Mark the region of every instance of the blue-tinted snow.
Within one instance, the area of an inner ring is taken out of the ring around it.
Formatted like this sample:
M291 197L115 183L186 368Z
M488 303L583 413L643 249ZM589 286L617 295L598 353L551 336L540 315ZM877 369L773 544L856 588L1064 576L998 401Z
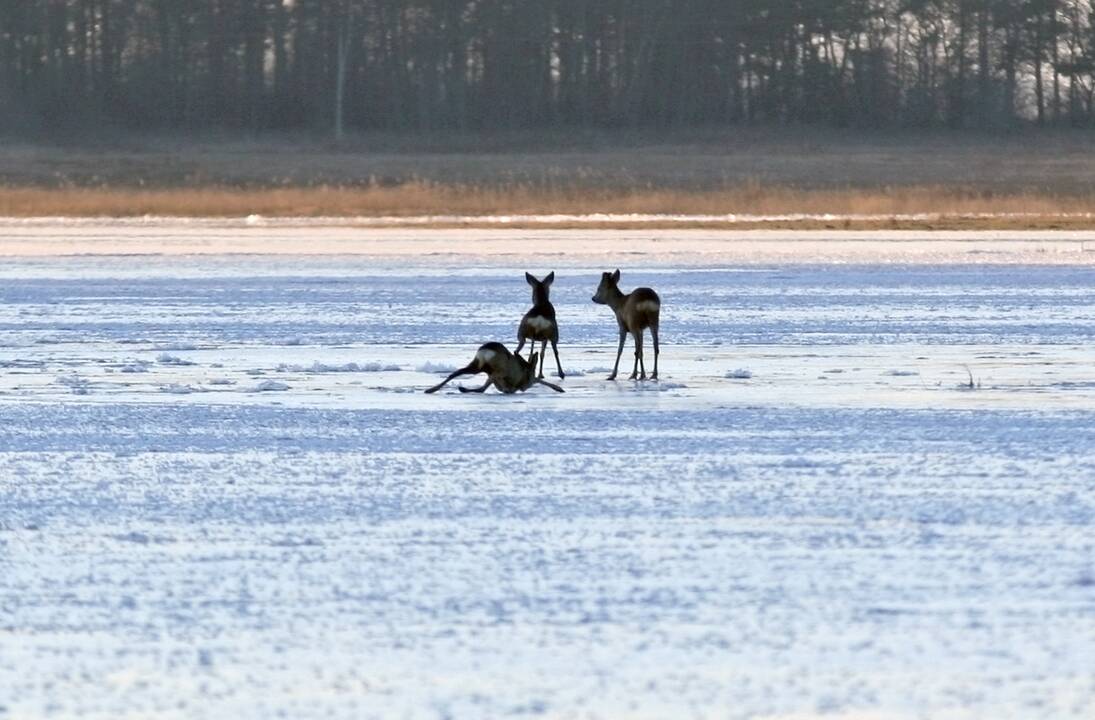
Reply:
M210 260L76 258L7 261L0 293L0 717L458 717L896 717L1089 718L1095 711L1095 268L1076 266L759 266L698 269L649 260L624 268L624 287L652 284L664 297L662 383L606 382L616 333L609 311L589 302L600 267L559 268L553 293L562 329L566 395L537 390L515 397L420 393L446 368L463 365L483 339L509 342L529 299L522 272L552 270L550 265L407 262L400 268L362 258L281 260L239 257Z

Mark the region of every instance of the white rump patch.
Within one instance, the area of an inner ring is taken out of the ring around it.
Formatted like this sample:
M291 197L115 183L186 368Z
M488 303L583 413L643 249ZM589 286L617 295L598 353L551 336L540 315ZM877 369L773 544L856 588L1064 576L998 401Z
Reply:
M534 316L526 319L527 324L532 328L538 331L545 331L549 330L553 327L553 323L550 319L540 316Z
M644 300L636 303L636 309L642 311L655 312L660 310L660 304L658 301L650 300Z
M489 363L497 354L495 351L487 349L480 349L476 355L476 359L479 363L484 364Z

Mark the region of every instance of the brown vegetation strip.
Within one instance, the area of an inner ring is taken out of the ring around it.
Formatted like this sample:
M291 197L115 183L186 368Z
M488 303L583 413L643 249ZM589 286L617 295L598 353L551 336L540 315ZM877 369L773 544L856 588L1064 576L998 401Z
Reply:
M580 227L697 227L835 229L1095 228L1095 218L1075 215L1095 211L1095 194L1059 196L1033 193L1000 194L946 187L885 188L878 190L802 190L752 185L713 191L663 190L603 190L584 188L543 189L517 185L507 189L410 183L393 187L343 188L336 187L247 190L228 188L173 189L169 190L0 188L0 217L138 217L142 216L215 217L276 216L362 218L396 216L582 215L596 214L763 215L806 214L901 216L930 213L931 218L816 219L730 222L722 221L673 222L616 220L602 223L572 223ZM432 225L497 226L472 219L465 223L440 220ZM976 214L1023 214L1019 217L967 217ZM509 226L544 226L527 220Z

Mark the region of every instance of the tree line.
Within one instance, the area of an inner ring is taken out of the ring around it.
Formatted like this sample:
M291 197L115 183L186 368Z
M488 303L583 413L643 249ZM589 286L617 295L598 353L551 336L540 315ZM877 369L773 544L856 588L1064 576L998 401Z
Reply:
M1022 123L1092 125L1095 120L1095 19L1091 0L0 0L0 125L73 129L108 125L139 129L237 129L249 131L304 129L417 131L568 128L679 127L746 124L818 124L859 127L1001 127Z

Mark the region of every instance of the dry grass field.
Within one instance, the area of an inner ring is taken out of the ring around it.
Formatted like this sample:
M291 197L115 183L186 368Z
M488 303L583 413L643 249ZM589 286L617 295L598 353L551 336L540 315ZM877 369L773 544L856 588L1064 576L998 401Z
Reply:
M167 138L136 138L92 147L17 143L0 144L0 216L239 216L243 215L360 216L635 213L724 215L823 214L885 216L854 220L805 219L768 221L764 226L825 227L1095 227L1095 136L1086 131L1019 132L992 136L956 133L914 133L882 136L802 130L795 132L747 131L692 132L668 138L586 135L547 137L522 134L414 139L381 135L359 136L340 146L298 138L182 142ZM970 217L1006 213L1011 217Z

